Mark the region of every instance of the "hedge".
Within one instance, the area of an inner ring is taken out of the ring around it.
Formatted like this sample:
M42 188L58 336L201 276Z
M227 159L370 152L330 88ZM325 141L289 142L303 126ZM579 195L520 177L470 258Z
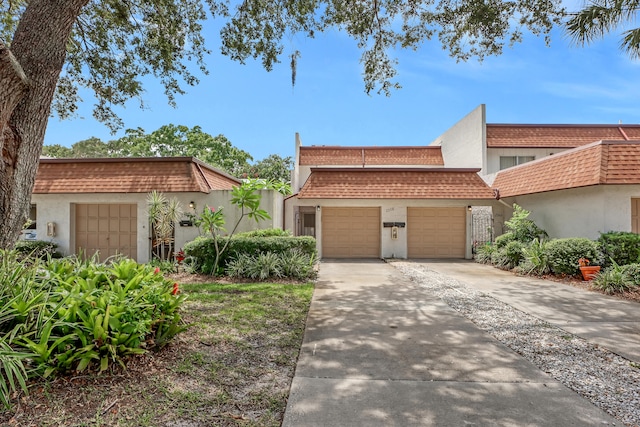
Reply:
M592 240L585 238L564 238L560 239L554 239L548 242L546 246L546 252L552 272L556 274L562 274L575 275L580 273L578 260L581 258L587 258L593 264L599 264L602 256L599 249L599 244Z
M243 235L232 236L228 249L222 254L219 264L219 272L212 272L216 253L213 237L199 237L185 245L183 249L189 264L196 272L207 274L217 273L226 270L228 263L242 255L256 255L269 252L280 255L288 254L293 251L297 251L309 256L316 257L316 240L310 236L286 236L254 237ZM218 237L218 244L221 249L229 237Z
M626 265L640 262L640 235L629 232L609 232L601 234L598 240L604 257L604 265L610 265L612 260L619 265Z

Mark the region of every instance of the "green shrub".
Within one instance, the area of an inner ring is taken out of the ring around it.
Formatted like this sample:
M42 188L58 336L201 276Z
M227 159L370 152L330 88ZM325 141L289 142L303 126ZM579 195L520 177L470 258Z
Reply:
M178 311L185 297L176 295L177 286L155 273L154 268L128 259L116 261L109 265L97 264L90 260L64 259L41 261L28 265L16 261L15 254L0 251L0 335L11 339L11 344L18 352L31 353L27 371L47 377L57 372L92 369L106 370L113 363L123 364L123 357L162 347L176 334L185 329Z
M61 255L57 251L57 244L53 242L38 240L21 240L16 243L14 248L17 253L23 256L27 256L35 258L45 259L49 257L59 258Z
M524 243L528 243L535 239L540 239L548 236L547 232L536 225L534 221L527 218L531 213L515 203L513 206L514 210L511 218L504 223L506 228L513 236L514 240Z
M540 240L536 238L527 247L523 248L523 259L520 264L519 269L522 273L532 275L530 274L541 276L550 273L551 268L546 249L547 243L545 240Z
M270 278L292 278L300 280L306 280L315 276L315 257L304 254L299 251L296 250L281 254L276 254L271 252L261 253L255 256L244 254L235 259L229 261L226 272L230 277L239 278L245 278L257 280L266 280Z
M476 262L484 264L491 264L491 257L493 253L496 249L496 247L490 243L487 243L478 247L476 250L475 258Z
M237 237L272 237L283 236L288 237L293 236L289 230L285 230L277 228L270 228L268 229L261 229L239 233L236 234Z
M227 250L222 254L219 265L225 271L232 259L237 259L244 254L254 256L263 253L285 254L294 251L298 251L310 257L316 257L316 242L314 238L309 236L300 236L246 237L239 235L232 237ZM199 237L184 246L184 251L187 258L186 262L192 267L194 271L206 274L212 274L216 254L213 238ZM225 243L228 238L223 237L219 238L219 246ZM218 270L217 274L222 273Z
M524 246L521 242L515 241L511 241L503 247L495 250L491 255L491 263L498 268L507 269L512 269L518 265L522 259Z
M633 264L629 264L621 266L623 272L635 286L640 286L640 263L635 263Z
M495 242L494 242L497 249L505 248L507 244L513 241L515 241L515 237L514 233L508 232L505 233L495 238Z
M623 266L618 265L614 262L611 266L607 267L598 274L596 275L591 284L592 287L600 290L608 294L612 294L629 290L636 287L633 280Z
M605 265L611 265L611 260L619 265L625 265L640 262L640 235L628 232L609 232L601 234L598 240L601 246L601 250L604 256Z
M553 239L547 243L545 252L552 272L556 274L562 274L573 275L580 274L578 260L581 258L586 258L590 260L592 265L596 265L600 264L601 256L598 243L592 240L585 238L565 238L561 239Z

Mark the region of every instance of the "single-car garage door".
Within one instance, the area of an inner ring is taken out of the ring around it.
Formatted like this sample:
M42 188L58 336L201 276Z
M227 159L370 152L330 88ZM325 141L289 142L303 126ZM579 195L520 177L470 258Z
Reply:
M466 208L461 207L453 208L408 208L407 215L408 258L465 258L466 228Z
M380 258L380 209L376 207L356 208L350 208L324 207L322 211L322 258Z
M137 259L137 204L76 204L75 212L76 232L76 253L82 253L86 256L92 256L98 251L100 262L109 257L118 254L134 259Z

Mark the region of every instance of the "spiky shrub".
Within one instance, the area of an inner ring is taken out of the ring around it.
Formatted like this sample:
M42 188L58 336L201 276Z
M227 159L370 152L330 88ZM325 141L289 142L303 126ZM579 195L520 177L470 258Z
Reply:
M525 274L532 275L530 274L541 276L551 272L551 266L546 252L547 241L535 238L528 246L524 247L522 252L523 258L519 266L520 271Z
M317 257L316 240L310 236L296 236L249 237L241 235L236 235L230 239L227 250L220 255L219 265L226 272L232 260L236 260L244 255L256 256L256 254L270 252L283 255L293 251L301 252L311 259ZM193 271L208 274L213 272L216 253L214 240L210 237L200 237L184 245L184 251L187 256L187 262ZM218 237L219 245L226 243L228 237Z
M602 271L596 275L591 284L593 288L598 289L608 294L612 294L626 291L631 289L637 287L628 271L626 271L624 267L612 262L611 266L607 267Z
M476 262L484 264L491 264L491 258L496 249L496 247L490 243L487 243L478 247L476 250L475 258Z
M504 269L512 269L518 265L522 258L524 245L518 241L511 241L505 246L495 250L491 256L491 263L497 267Z
M287 253L279 254L268 252L254 256L244 254L230 261L227 266L226 272L230 277L239 278L247 278L257 280L266 280L272 278L291 278L301 280L306 280L315 277L315 257L294 250Z
M576 275L580 273L578 259L583 258L588 259L592 265L596 265L600 264L601 256L598 243L592 240L585 238L565 238L561 239L554 239L548 242L545 250L552 272L558 274Z
M602 233L597 242L601 245L601 250L604 256L605 265L611 265L611 260L619 265L625 265L640 262L640 235L635 233L625 232L610 232L606 233Z

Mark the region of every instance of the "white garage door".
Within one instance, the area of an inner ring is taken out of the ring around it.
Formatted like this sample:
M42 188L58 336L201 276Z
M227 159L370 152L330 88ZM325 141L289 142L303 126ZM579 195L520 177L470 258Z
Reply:
M343 208L331 207L324 207L322 211L322 258L380 258L380 209L376 207L356 208L347 207Z
M407 215L408 258L465 258L466 228L466 208L461 207L453 208L408 208Z

